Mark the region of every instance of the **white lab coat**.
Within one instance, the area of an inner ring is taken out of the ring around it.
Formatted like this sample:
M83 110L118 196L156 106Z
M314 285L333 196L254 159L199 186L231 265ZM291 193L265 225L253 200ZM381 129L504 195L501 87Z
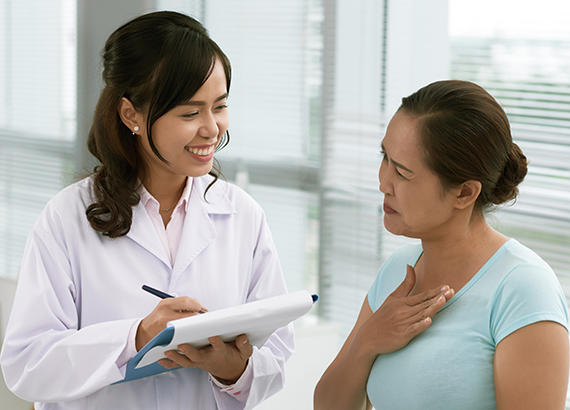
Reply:
M126 236L112 239L93 231L85 217L85 208L92 203L91 179L87 178L65 188L47 204L29 237L24 254L14 303L7 329L0 360L7 385L20 398L37 402L36 409L242 409L245 405L215 387L204 370L196 369L181 369L117 385L110 385L122 379L124 370L115 363L126 345L129 331L135 321L149 314L159 302L158 298L141 290L143 283L172 294L193 296L211 311L287 292L283 275L263 211L253 199L239 188L223 181L217 181L204 197L204 191L212 177L194 178L177 256L173 266L142 203L134 206L131 230ZM255 348L250 360L253 367L253 380L245 407L249 409L283 387L284 381L284 364L293 351L292 326L278 329L260 349Z

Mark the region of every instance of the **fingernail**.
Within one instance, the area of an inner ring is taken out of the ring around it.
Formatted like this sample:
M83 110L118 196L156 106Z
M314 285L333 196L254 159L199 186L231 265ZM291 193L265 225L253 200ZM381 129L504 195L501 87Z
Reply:
M440 290L441 292L445 292L449 290L449 286L447 285L443 286Z
M443 295L438 298L438 302L445 302L446 300L446 299Z

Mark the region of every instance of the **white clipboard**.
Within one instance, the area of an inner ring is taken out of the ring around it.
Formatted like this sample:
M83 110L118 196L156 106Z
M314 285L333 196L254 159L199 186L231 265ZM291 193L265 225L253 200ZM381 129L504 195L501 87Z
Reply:
M197 348L209 345L208 337L220 336L222 340L227 342L232 341L240 334L246 334L250 343L260 348L275 330L286 325L309 311L319 297L304 290L287 294L268 298L232 307L226 308L168 322L166 331L173 332L172 338L168 344L145 346L139 353L142 357L135 356L132 360L138 359L134 369L139 369L152 364L165 357L164 352L171 350L176 350L178 345L187 343ZM148 343L153 343L156 338Z

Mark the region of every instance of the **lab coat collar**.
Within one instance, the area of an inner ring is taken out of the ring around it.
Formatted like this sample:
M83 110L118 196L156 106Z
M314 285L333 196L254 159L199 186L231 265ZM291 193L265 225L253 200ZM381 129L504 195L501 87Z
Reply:
M227 184L218 180L208 191L204 196L205 190L213 178L206 176L199 178L195 178L189 200L181 238L174 265L174 272L182 272L194 261L197 256L213 242L217 234L214 223L212 220L212 215L221 214L232 214L236 212L234 205L227 196Z
M147 213L143 202L141 199L132 209L132 221L130 229L126 236L130 238L163 262L165 265L170 266L170 261L165 249L154 227L153 223Z
M194 195L199 197L208 214L232 214L237 212L234 205L227 196L228 185L223 181L219 180L211 186L207 193L205 193L208 186L211 182L214 179L208 175L194 179L191 196Z
M227 196L227 184L220 181L216 182L208 191L204 200L204 193L212 178L208 176L194 178L188 200L186 204L186 213L182 235L174 266L175 271L183 270L213 241L216 235L214 224L211 219L211 215L218 214L232 214L236 212L234 205ZM127 236L151 253L170 268L171 264L167 253L162 244L146 211L143 203L141 201L133 207L132 224Z

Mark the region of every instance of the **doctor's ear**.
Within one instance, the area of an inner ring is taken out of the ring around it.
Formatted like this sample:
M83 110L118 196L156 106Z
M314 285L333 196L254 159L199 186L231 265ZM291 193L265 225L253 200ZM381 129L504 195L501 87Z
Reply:
M481 191L482 186L480 181L472 180L468 180L460 185L456 199L455 207L458 209L464 209L468 207L476 201Z
M118 113L121 120L126 127L130 129L133 135L140 134L141 129L144 124L144 119L142 115L135 109L131 101L124 97L122 97L118 107Z

